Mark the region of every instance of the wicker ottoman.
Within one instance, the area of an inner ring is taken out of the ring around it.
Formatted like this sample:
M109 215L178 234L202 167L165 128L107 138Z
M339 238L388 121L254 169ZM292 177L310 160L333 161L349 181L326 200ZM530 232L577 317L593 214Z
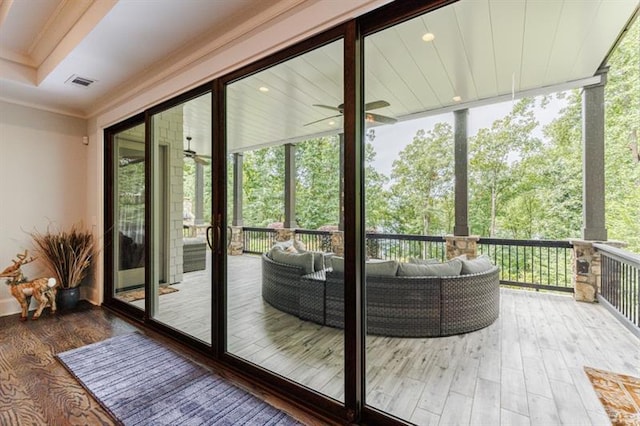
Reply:
M206 242L199 238L185 238L183 241L183 273L202 270L206 269Z

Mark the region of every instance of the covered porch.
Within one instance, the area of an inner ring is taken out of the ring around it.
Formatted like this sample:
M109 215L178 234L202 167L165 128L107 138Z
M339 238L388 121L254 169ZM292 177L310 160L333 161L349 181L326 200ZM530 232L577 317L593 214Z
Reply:
M584 371L585 366L640 377L640 341L600 304L577 303L567 294L502 288L500 317L493 325L478 331L456 336L436 338L400 338L366 336L367 404L418 424L588 424L599 425L608 423L608 419ZM343 400L344 330L318 325L279 311L262 300L261 293L261 268L259 255L228 256L228 352L338 400ZM159 320L187 331L203 341L211 341L211 330L202 319L207 316L210 303L209 258L206 271L187 273L183 282L173 286L180 291L160 296Z

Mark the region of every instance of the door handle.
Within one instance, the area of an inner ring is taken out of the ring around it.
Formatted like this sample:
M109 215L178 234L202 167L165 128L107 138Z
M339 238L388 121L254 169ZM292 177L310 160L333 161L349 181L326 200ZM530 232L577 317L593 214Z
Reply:
M213 246L210 237L210 232L214 231L212 226L208 226L206 229L206 233L205 231L207 243L210 249L213 250Z

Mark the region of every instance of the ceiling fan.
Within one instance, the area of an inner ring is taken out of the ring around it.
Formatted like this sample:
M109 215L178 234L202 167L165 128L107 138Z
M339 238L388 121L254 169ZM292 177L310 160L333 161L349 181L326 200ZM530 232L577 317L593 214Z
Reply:
M370 102L364 105L365 115L365 122L374 122L386 124L392 124L397 122L397 119L382 115L369 112L370 110L383 108L391 105L388 102L383 100ZM327 105L315 104L312 106L328 109L339 112L339 114L327 117L303 125L306 126L314 124L328 119L342 116L344 111L344 104L341 104L336 107Z
M185 158L189 158L193 159L196 163L203 165L209 165L209 162L204 158L210 158L210 156L200 155L190 148L190 143L192 139L192 137L187 135L186 139L188 144L187 149L183 150Z

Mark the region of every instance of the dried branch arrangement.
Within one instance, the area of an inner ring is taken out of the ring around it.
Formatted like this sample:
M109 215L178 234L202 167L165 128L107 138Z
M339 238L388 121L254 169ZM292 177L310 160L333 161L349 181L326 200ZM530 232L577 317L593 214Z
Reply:
M34 242L36 253L44 264L58 281L62 288L73 288L79 286L87 272L94 255L94 235L79 225L73 225L70 230L57 230L53 231L48 228L44 234L36 230L30 234Z

